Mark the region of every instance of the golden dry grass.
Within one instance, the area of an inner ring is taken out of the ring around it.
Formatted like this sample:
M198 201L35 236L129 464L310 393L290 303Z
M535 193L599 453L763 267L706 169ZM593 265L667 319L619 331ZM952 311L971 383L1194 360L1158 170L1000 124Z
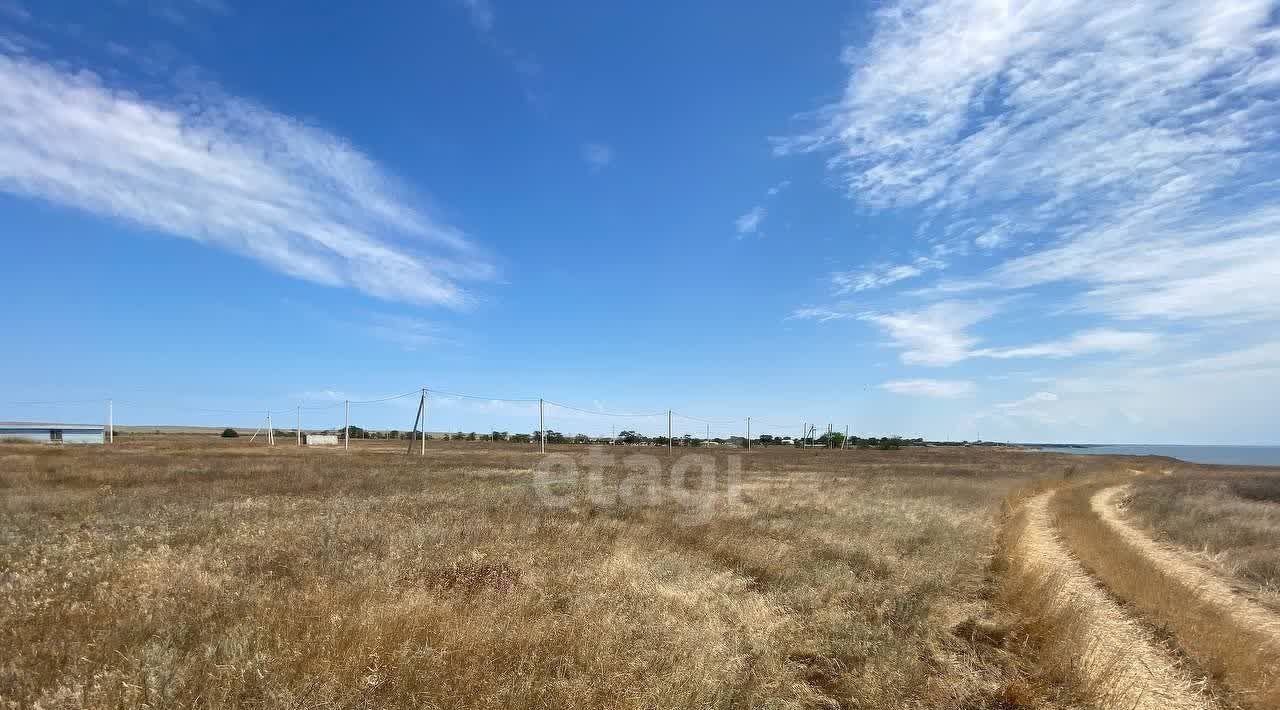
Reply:
M747 457L737 502L716 504L709 519L690 518L683 503L710 490L639 499L610 492L669 484L665 474L610 467L591 498L577 497L566 507L547 507L529 480L537 457L526 448L432 442L427 458L400 456L393 447L342 452L257 447L193 437L132 438L114 449L4 446L0 458L0 706L15 708L414 708L1047 707L1058 692L1035 662L1013 652L1029 643L1005 627L994 602L990 563L1001 498L1040 472L1058 477L1071 462L1049 455L969 450L874 452L756 451ZM714 454L723 470L730 453Z

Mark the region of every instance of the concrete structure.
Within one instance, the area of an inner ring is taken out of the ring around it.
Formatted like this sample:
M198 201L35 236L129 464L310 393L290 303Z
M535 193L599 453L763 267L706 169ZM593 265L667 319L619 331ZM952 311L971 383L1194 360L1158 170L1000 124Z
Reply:
M316 445L337 446L339 443L339 436L335 434L304 434L303 437L306 445Z
M98 424L78 424L31 422L0 422L0 441L18 441L38 443L95 444L105 444L105 426Z

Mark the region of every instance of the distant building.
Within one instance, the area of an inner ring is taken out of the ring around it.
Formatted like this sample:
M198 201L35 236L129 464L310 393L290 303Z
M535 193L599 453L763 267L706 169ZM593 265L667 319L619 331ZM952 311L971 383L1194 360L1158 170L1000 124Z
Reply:
M75 424L32 422L0 422L0 441L16 441L40 443L97 444L105 444L105 426L95 424Z
M303 440L306 445L319 445L336 446L339 442L339 437L335 434L313 434L303 434Z

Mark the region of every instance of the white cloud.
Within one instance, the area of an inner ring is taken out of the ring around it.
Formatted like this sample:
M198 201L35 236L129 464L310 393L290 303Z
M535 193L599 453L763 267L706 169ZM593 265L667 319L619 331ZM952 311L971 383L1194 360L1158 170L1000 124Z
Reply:
M1160 337L1156 334L1145 332L1132 332L1102 328L1077 333L1065 339L1018 347L981 349L972 352L970 356L1003 359L1026 357L1037 357L1060 358L1099 353L1130 353L1150 351L1157 343Z
M913 262L905 264L882 264L863 271L854 271L834 272L829 276L836 295L844 295L882 287L922 275L928 271L945 269L947 264L937 259L926 257L918 257Z
M599 171L606 167L612 162L614 155L612 148L607 145L599 143L589 143L582 146L582 156L593 172Z
M1004 245L1009 241L1010 237L1007 225L997 225L989 229L978 236L974 240L974 244L983 249L994 249Z
M1185 361L1147 368L1140 372L1144 375L1162 375L1172 373L1197 375L1233 372L1257 373L1268 372L1280 372L1280 341L1273 341Z
M461 232L428 216L403 185L342 139L244 100L211 93L163 103L104 85L96 76L24 59L0 57L0 190L118 219L243 254L288 275L327 285L353 287L377 297L405 302L463 307L471 300L459 280L493 278L493 269Z
M974 358L1010 359L1015 358L1065 358L1091 354L1144 353L1152 350L1160 339L1155 333L1122 331L1102 328L1079 332L1062 339L1024 346L1001 348L977 348L980 339L968 332L970 327L989 319L997 312L997 307L989 303L969 301L942 301L918 310L907 310L888 313L862 312L855 315L847 308L808 307L792 313L792 317L826 321L853 317L875 324L883 329L903 352L901 358L904 363L934 366L944 366Z
M1047 425L1059 424L1063 420L1063 413L1057 405L1059 397L1056 393L1045 391L1038 391L1020 400L995 404L997 411L1000 416L1026 419Z
M898 394L939 398L958 398L973 394L976 389L973 382L967 381L924 379L905 379L886 382L881 384L879 388Z
M786 189L791 185L791 181L789 179L785 179L767 189L767 195L771 197L776 196Z
M492 7L488 0L460 0L467 11L471 21L476 30L482 33L488 33L493 29L494 15Z
M853 310L843 308L838 305L833 307L813 306L807 306L796 309L789 315L787 319L810 320L816 320L820 322L857 318L859 314Z
M757 233L762 222L767 214L767 210L762 206L756 206L736 219L735 224L739 238L751 234Z
M1053 402L1059 399L1058 395L1051 392L1041 391L1033 394L1021 400L1011 402L1001 403L996 406L1006 409L1016 409L1043 402Z
M953 364L970 357L972 348L979 340L966 332L969 327L992 316L996 311L993 306L977 302L943 301L917 311L902 311L891 313L862 313L858 318L875 324L882 328L903 351L901 358L904 363L937 366Z
M1280 319L1280 225L1272 205L1280 195L1280 153L1274 138L1280 130L1280 36L1274 23L1275 0L1208 3L1197 0L994 2L987 0L899 0L879 9L868 46L846 52L850 71L843 99L823 112L822 126L808 135L778 142L778 152L818 150L834 152L832 163L851 197L873 208L920 207L947 223L970 219L964 238L987 251L1010 243L1012 234L1035 233L1043 237L1034 249L994 268L991 283L1018 290L1061 281L1080 289L1075 296L1080 308L1115 318L1252 321Z

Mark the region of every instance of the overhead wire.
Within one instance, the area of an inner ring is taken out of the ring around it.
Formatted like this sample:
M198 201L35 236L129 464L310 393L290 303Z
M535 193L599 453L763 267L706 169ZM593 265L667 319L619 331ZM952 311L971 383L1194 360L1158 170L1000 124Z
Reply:
M591 410L555 402L548 400L541 400L548 404L565 409L596 415L615 417L623 417L636 418L666 416L669 412L645 413L623 413L609 412L601 410Z
M544 401L537 398L512 398L490 397L452 392L438 389L428 388L426 390L428 397L433 394L469 399L494 401L513 402L533 402Z

